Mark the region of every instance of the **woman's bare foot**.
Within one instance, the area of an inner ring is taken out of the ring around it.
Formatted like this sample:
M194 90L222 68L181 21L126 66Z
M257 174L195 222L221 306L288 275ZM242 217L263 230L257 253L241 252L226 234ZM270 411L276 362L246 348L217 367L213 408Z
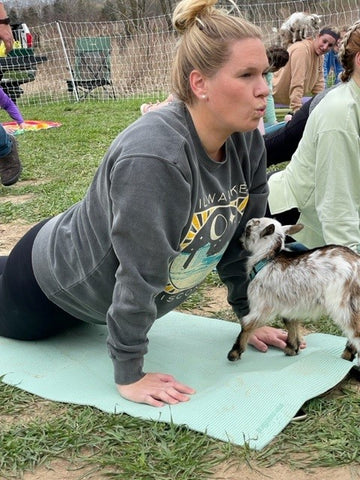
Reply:
M149 112L149 111L153 111L163 107L173 102L174 98L173 94L170 94L165 100L156 102L155 104L151 103L145 103L140 106L140 110L142 115Z

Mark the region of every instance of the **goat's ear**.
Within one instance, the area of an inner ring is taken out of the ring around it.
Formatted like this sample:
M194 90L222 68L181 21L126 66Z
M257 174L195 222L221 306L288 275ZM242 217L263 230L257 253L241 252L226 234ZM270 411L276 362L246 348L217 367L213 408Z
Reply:
M275 230L275 226L274 224L270 224L264 228L261 232L260 234L260 238L273 234Z
M284 231L285 234L290 235L296 234L304 228L304 225L299 223L300 224L285 226L283 227Z

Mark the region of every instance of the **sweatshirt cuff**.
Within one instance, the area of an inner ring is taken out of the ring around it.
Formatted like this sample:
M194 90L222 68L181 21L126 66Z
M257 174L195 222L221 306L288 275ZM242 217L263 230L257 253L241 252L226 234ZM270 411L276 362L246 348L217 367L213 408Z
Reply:
M133 383L141 379L145 374L143 371L143 358L137 358L123 361L112 357L112 360L114 368L114 375L115 383L119 385L125 385Z

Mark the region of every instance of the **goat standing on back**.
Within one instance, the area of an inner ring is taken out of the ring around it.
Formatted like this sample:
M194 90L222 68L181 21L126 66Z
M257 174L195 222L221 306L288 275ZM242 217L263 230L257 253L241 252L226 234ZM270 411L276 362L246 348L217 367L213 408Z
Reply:
M230 361L238 360L246 348L249 338L255 329L272 320L277 316L281 316L288 331L287 345L284 351L288 355L298 355L301 342L299 330L299 320L315 319L325 314L330 316L341 329L348 339L341 358L352 361L357 354L360 365L360 257L347 247L331 245L304 251L291 251L285 248L285 236L297 233L303 228L302 224L283 226L276 220L265 217L248 221L241 241L250 254L247 267L251 280L248 289L249 313L241 319L241 331L228 355Z
M314 31L318 31L321 23L321 19L319 15L315 14L310 14L303 12L294 12L290 17L285 20L281 26L279 31L283 47L286 48L291 44L304 39L310 35L314 34Z

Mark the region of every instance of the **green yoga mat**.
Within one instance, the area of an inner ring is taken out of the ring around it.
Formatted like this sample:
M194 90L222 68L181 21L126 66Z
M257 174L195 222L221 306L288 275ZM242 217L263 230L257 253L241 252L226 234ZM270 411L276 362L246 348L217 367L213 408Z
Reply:
M135 417L186 425L190 428L218 439L240 445L247 443L254 449L262 449L285 427L305 401L318 395L333 387L345 377L353 364L339 358L346 342L344 338L322 334L307 335L307 348L295 357L286 357L282 351L271 347L266 354L249 347L240 361L232 363L227 360L226 355L239 331L239 325L230 322L173 312L155 322L149 336L149 351L145 360L145 370L173 374L178 380L195 388L197 392L189 402L160 408L130 402L120 397L114 385L112 363L107 353L106 342L106 327L84 324L71 331L48 340L33 342L24 342L0 338L0 375L4 375L3 382L51 400L92 406L109 413L126 413Z

